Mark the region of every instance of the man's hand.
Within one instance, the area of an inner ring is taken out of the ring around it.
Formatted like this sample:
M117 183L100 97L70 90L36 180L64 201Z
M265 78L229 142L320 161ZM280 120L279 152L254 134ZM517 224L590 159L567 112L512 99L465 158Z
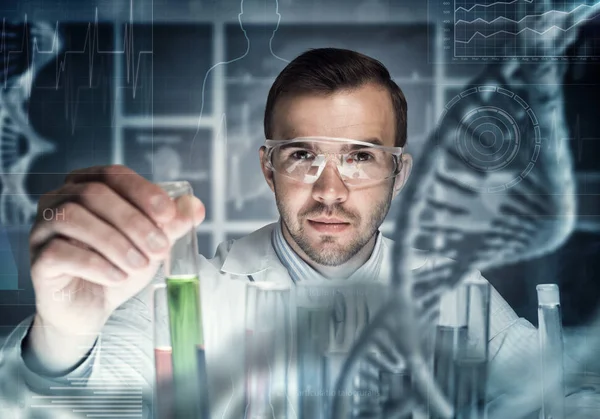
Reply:
M32 279L36 297L36 316L29 337L32 353L45 371L55 373L71 368L91 348L98 334L113 311L148 285L176 239L204 219L205 212L203 204L196 198L182 197L174 203L161 188L124 166L115 165L75 170L68 175L63 186L43 196L39 201L37 217L29 237Z

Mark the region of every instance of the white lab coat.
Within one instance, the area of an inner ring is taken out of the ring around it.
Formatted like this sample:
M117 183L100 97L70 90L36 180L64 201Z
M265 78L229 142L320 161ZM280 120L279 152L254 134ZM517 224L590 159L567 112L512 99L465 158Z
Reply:
M275 224L270 224L236 241L230 240L219 245L213 258L198 257L207 366L209 379L212 418L243 418L243 412L234 407L243 407L244 382L243 375L244 360L243 356L246 288L251 274L255 282L279 283L284 286L294 287L293 281L279 260L271 244L271 235ZM82 376L86 368L92 367L90 380L102 380L142 388L147 398L152 393L154 382L152 303L152 288L165 280L160 268L151 284L140 293L117 309L107 323L90 358L65 379ZM492 289L490 340L490 355L492 370L505 371L511 368L521 371L523 379L527 374L527 367L518 362L528 358L523 353L536 349L536 329L524 320L520 319L496 291ZM25 382L30 389L17 385L0 390L0 397L8 391L15 394L11 402L26 405L39 403L33 396L46 392L53 382L30 371L23 363L20 352L20 344L31 322L29 317L9 336L3 351L4 366L0 366L3 375L11 369L16 382ZM383 244L384 257L378 281L385 283L390 279L392 241L384 237ZM295 371L290 371L288 416L293 418L297 409ZM440 319L451 316L447 309L456 305L450 294L443 299L440 308ZM420 253L413 264L415 269L432 262L425 253ZM165 318L155 320L167 327ZM479 271L471 274L480 276Z

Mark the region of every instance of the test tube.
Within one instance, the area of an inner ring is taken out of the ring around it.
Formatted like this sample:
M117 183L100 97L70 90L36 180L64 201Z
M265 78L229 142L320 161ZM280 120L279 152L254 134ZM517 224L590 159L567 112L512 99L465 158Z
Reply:
M362 359L358 364L358 373L354 376L351 395L352 417L356 418L373 419L379 419L384 418L383 413L383 409L380 398L380 368L370 360L366 359ZM376 353L372 352L368 355L372 357L377 357Z
M159 284L154 287L152 296L153 300L153 322L154 334L155 378L154 406L155 416L158 419L169 419L173 417L173 381L172 358L172 351L168 320L168 314L167 293L166 284Z
M466 345L467 337L467 289L465 285L460 285L444 294L440 302L442 315L440 319L436 329L435 343L434 350L434 376L439 387L449 400L454 403L457 395L456 383L457 379L456 364L460 349Z
M536 286L538 301L538 317L539 327L538 332L540 349L542 389L542 419L565 419L565 400L563 354L563 338L560 306L559 287L555 284L540 284Z
M390 410L394 408L396 404L406 399L412 392L412 382L410 373L404 366L400 366L392 370L381 370L379 373L380 389L382 413L382 417L386 418L391 416ZM399 419L412 419L413 417L412 413L408 413L398 418Z
M245 390L246 401L245 418L260 419L287 419L287 387L291 337L289 307L289 284L257 282L247 284L246 299L246 371Z
M336 291L335 287L326 285L298 282L294 289L296 293L297 349L299 401L299 416L319 419L323 418L323 413L326 408L329 389L326 372L330 361L336 366L341 362L340 354L334 353L331 358L327 357L323 358L328 350L330 338L330 326L334 316L333 308Z
M204 361L204 349L200 292L197 263L198 249L195 227L191 221L189 230L172 245L170 253L164 264L168 302L169 327L171 336L175 419L208 417L208 407L207 386ZM171 199L176 200L186 196L193 196L192 188L187 181L158 183L166 191Z
M490 284L481 277L465 280L467 302L466 306L467 316L467 338L463 345L459 346L455 367L456 375L455 391L456 389L455 410L457 419L487 419L486 403L487 381L487 368L489 333L490 305Z

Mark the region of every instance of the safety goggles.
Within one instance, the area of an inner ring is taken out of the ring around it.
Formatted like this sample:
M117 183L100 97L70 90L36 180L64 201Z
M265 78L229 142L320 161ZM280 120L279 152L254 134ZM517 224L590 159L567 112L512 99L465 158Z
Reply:
M317 181L329 161L334 162L343 181L350 186L363 186L385 180L397 175L401 169L401 156L403 151L403 147L386 147L366 142L351 139L327 137L300 137L290 140L266 140L264 144L266 164L269 169L280 174L307 184L311 184Z

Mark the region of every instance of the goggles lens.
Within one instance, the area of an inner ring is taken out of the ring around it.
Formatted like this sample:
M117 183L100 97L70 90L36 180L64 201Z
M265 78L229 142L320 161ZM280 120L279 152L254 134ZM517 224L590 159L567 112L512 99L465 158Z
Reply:
M361 185L381 181L394 176L399 172L399 158L403 149L399 147L384 147L360 141L335 139L298 139L287 141L267 141L268 155L272 170L281 174L308 184L313 184L319 178L327 163L331 161L335 163L342 180L349 185Z

